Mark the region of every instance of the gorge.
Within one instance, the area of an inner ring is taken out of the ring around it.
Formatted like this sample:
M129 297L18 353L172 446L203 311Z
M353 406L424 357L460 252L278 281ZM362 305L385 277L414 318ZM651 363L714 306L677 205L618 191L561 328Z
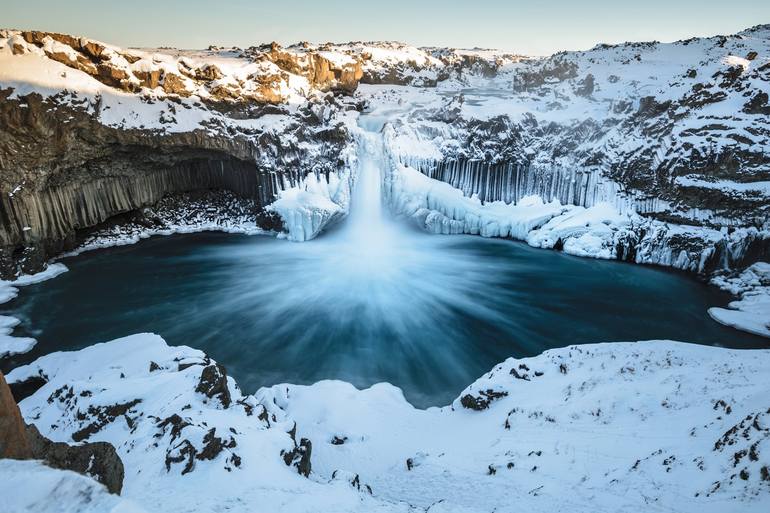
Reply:
M32 31L0 30L0 275L0 364L25 420L57 442L103 441L113 444L127 471L118 508L249 511L256 501L273 511L498 511L526 502L531 510L630 511L658 502L682 511L763 511L770 496L770 341L770 106L770 26L758 26L734 35L661 43L629 43L533 58L495 51L412 47L398 43L269 45L201 50L125 49L80 37ZM42 496L60 495L81 511L82 489L111 505L85 482L67 475L40 488ZM46 475L44 468L0 462L0 476L10 482L20 471Z

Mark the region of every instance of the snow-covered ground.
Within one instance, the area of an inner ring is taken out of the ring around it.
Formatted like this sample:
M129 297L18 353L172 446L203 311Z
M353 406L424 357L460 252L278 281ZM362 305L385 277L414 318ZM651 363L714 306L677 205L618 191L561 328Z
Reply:
M149 511L329 511L479 511L620 511L765 512L770 495L770 350L737 351L665 341L587 345L551 350L537 357L502 362L467 388L450 406L425 410L414 409L394 386L382 383L361 391L344 382L326 381L309 386L277 385L244 397L222 368L195 349L167 346L160 337L145 333L67 353L53 353L8 374L9 383L42 374L49 383L19 404L25 418L54 441L110 441L117 449L127 469L122 497ZM50 486L28 488L23 501L41 500L39 511L57 511L46 499ZM303 465L303 447L312 467ZM17 474L5 464L0 472ZM297 471L312 468L307 478Z
M7 459L0 459L0 495L3 499L3 510L8 513L54 512L59 513L145 513L154 509L144 509L131 501L116 495L110 494L104 486L89 477L71 471L54 469L36 461L22 461Z

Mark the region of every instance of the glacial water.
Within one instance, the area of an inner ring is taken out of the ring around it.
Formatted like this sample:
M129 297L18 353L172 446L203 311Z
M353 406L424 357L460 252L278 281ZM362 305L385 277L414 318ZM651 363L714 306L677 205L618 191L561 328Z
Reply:
M310 243L293 243L269 237L208 233L153 238L134 245L96 251L63 260L70 271L52 280L20 289L19 297L3 306L3 313L23 319L15 334L37 337L36 349L10 363L17 364L57 350L74 349L138 332L157 332L171 344L200 348L225 366L246 392L283 382L306 384L325 379L342 379L362 388L384 380L400 387L409 401L420 407L447 404L470 383L505 358L536 355L549 348L593 342L669 339L739 348L767 347L766 340L718 325L705 314L708 307L727 304L729 296L680 273L609 261L578 258L509 241L467 236L435 236L416 231L402 221L391 220L380 204L382 141L377 132L386 118L365 116L359 155L361 167L349 218Z

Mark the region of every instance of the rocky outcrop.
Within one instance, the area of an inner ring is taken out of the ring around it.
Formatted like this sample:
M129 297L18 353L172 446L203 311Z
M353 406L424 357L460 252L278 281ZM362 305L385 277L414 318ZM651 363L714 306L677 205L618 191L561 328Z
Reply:
M73 471L90 476L106 486L110 493L120 494L123 485L124 471L123 464L114 447L106 442L87 443L75 446L60 442L54 442L43 436L34 425L24 423L18 407L1 371L0 373L0 458L27 459L41 460L49 467Z
M303 76L315 87L322 91L336 90L351 93L355 91L363 75L362 65L359 59L348 55L336 55L334 59L326 56L331 54L323 47L309 51L310 45L299 45L286 50L276 43L268 45L269 50L258 54L254 48L250 49L257 58L265 58L287 72Z
M259 137L246 133L229 135L204 129L166 133L155 130L125 129L105 125L85 109L62 105L57 100L32 94L16 99L9 99L10 90L5 90L0 108L0 188L5 192L0 197L0 277L9 278L20 272L32 272L41 269L47 259L76 245L79 231L98 225L114 216L155 204L168 194L199 190L228 190L256 204L255 221L267 220L271 217L260 208L272 202L277 192L294 185L308 172L327 175L341 165L337 156L347 137L344 129L332 127L324 131L317 130L306 119L290 121L291 139L266 134ZM298 148L313 143L326 155L311 154ZM273 223L268 221L264 228L273 229Z
M222 81L226 74L214 63L195 64L184 58L167 62L171 65L161 66L155 57L151 59L136 52L130 52L86 38L41 31L23 31L12 43L14 53L20 55L38 50L50 59L87 74L107 86L130 92L137 92L143 88L154 89L161 86L165 93L188 96L205 88L216 99L239 102L282 103L286 98L279 92L291 74L303 76L317 89L323 91L335 90L350 94L355 91L363 74L360 60L351 55L339 54L331 58L324 48L312 48L308 45L300 45L286 49L275 43L262 47L250 47L241 54L257 63L269 62L276 66L274 70L265 69L241 79Z
M59 469L70 470L92 477L99 482L105 485L110 493L120 494L123 485L124 473L123 463L117 453L114 446L106 442L87 443L73 446L62 442L54 442L43 436L34 425L27 425L26 434L32 453L32 458L42 460L50 467Z
M27 459L31 458L33 453L27 438L25 430L25 425L15 401L6 382L4 375L0 371L0 458Z

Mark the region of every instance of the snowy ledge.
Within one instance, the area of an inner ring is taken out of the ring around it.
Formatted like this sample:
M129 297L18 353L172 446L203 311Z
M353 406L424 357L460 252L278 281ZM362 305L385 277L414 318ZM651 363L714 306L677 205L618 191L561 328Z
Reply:
M739 300L731 302L727 308L711 308L707 311L713 319L725 325L762 336L770 337L770 263L764 262L757 262L735 277L717 277L711 280L713 284L738 296Z
M170 347L157 335L141 334L71 352L53 353L10 373L9 384L41 375L48 383L20 403L23 416L54 441L108 441L116 447L126 467L123 497L150 511L253 511L256 504L264 511L436 512L441 511L638 511L659 503L683 512L765 511L770 489L770 350L738 351L666 341L585 345L550 350L534 358L508 359L474 382L450 406L420 410L411 406L397 387L383 383L361 391L341 381L323 381L310 386L276 385L244 396L224 369L201 352L187 347ZM5 491L20 469L0 461L0 492ZM62 506L43 499L51 487L39 487L40 512Z

